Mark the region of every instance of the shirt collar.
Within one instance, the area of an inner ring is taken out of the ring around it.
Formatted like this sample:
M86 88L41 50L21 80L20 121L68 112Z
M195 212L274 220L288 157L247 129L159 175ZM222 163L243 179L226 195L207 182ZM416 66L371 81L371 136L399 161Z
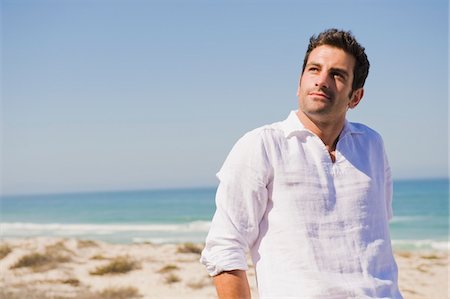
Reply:
M298 133L304 132L307 133L312 134L312 132L305 128L300 120L297 115L297 111L291 111L288 117L281 124L282 129L286 138L290 138ZM347 134L357 134L363 132L354 124L345 120L344 127L340 135L340 139Z
M305 132L306 133L310 133L310 131L304 127L297 115L297 111L291 111L288 117L281 124L282 129L286 138L289 138L295 135L295 133Z
M340 138L346 135L347 134L359 134L363 133L363 130L361 130L361 127L354 123L350 122L347 120L345 120L344 128L343 129L340 135Z

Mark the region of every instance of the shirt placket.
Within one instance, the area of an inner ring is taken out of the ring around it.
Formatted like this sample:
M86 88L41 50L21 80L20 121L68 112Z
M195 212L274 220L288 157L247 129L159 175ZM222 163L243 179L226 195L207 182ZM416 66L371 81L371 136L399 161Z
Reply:
M318 161L317 165L321 165L321 169L319 174L323 191L326 196L321 200L324 200L325 207L326 211L323 211L327 214L335 209L336 201L335 179L339 171L338 160L336 155L336 160L333 164L330 155L325 145L321 139L315 135L311 136L313 137L316 149L315 151L319 156L317 157L319 161Z

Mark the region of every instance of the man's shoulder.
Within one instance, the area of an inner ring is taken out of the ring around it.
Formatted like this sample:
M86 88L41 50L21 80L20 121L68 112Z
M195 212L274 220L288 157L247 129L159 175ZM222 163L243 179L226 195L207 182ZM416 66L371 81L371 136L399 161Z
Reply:
M280 121L269 124L263 125L259 127L253 129L244 134L241 139L246 139L250 141L256 141L258 140L263 141L269 139L278 139L283 137L284 136L284 132L282 126L283 121Z
M235 143L224 164L223 169L226 169L230 167L234 168L238 168L244 165L250 166L251 168L258 169L261 165L265 165L265 160L270 149L273 148L273 144L279 142L274 140L282 138L282 131L279 127L279 123L272 123L274 124L265 125L258 127L246 133Z

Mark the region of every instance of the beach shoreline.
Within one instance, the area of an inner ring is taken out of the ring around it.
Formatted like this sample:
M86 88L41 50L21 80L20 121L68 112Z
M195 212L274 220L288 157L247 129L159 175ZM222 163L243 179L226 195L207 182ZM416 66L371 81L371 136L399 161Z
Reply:
M3 239L0 246L0 290L0 298L11 299L25 298L34 299L50 299L77 298L81 299L126 298L216 298L214 286L203 265L199 263L199 253L204 244L185 243L175 244L154 244L150 243L132 244L113 244L100 241L47 237ZM399 270L399 286L405 298L417 299L422 298L432 299L449 298L448 268L449 264L448 251L427 250L423 251L414 251L396 250L395 255ZM249 268L248 275L253 297L257 298L256 284L254 270L249 258Z

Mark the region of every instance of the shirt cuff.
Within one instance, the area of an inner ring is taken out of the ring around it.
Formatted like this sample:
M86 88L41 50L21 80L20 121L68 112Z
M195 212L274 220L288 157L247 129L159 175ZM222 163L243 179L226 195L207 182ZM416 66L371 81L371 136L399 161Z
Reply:
M238 253L234 252L230 254L226 254L226 257L220 258L216 258L216 259L208 257L208 253L203 252L200 261L205 266L207 271L210 276L215 276L225 271L240 270L248 271L248 267L247 262L244 254L244 258Z

